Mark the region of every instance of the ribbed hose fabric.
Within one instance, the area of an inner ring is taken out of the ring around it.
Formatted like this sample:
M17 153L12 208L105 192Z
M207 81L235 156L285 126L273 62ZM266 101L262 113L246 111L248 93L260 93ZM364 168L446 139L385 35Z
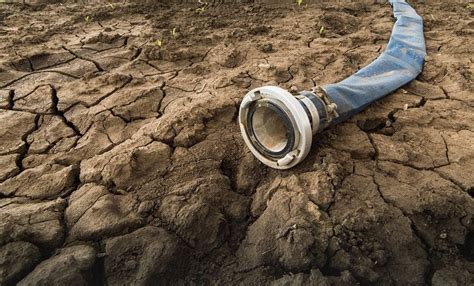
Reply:
M396 20L391 36L390 40L384 52L373 62L345 80L335 84L324 85L322 87L330 98L337 104L337 110L339 117L333 121L334 124L343 121L359 112L375 101L394 91L413 80L421 73L423 66L426 53L425 41L423 31L423 20L409 4L402 0L390 0Z

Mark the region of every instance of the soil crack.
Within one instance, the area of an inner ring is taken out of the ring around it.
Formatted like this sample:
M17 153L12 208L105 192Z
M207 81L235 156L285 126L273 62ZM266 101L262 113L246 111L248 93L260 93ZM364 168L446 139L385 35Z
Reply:
M83 136L80 131L72 122L67 119L62 111L58 109L59 98L58 97L56 88L52 85L50 85L51 89L51 99L52 105L51 103L51 108L53 112L56 116L60 117L63 122L70 128L72 129L77 136L81 137Z
M77 54L71 50L64 46L62 48L70 53L77 58L82 59L82 60L90 62L95 65L96 69L100 72L101 72L105 71L97 61L84 57L81 56Z

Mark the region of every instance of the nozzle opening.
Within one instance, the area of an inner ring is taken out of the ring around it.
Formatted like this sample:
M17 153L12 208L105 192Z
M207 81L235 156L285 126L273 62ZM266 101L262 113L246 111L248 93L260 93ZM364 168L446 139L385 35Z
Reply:
M252 103L249 107L247 119L247 132L256 149L257 149L262 153L273 158L280 158L291 149L294 145L296 137L293 124L287 112L282 108L278 106L283 104L280 102L272 102L272 100L266 99L262 99Z

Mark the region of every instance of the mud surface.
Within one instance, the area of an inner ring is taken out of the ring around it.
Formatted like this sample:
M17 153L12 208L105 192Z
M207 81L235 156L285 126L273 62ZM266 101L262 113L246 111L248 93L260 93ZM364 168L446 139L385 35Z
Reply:
M474 272L473 175L474 167L473 8L447 1L443 4L415 4L416 8L424 18L429 58L419 78L345 123L319 134L307 159L291 171L274 171L258 163L245 146L236 123L239 102L249 89L267 84L303 89L344 79L376 58L388 42L393 22L388 4L325 4L268 6L255 4L190 5L102 5L0 6L0 285L100 284L113 285L188 284L290 284L337 285L369 284L392 285L472 285Z

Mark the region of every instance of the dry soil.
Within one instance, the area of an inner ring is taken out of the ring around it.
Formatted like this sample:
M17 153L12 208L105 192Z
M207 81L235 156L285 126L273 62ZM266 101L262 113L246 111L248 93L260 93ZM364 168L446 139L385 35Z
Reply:
M333 4L293 4L224 3L198 4L104 4L0 5L0 285L77 285L94 284L117 285L195 284L292 285L308 284L319 285L472 285L474 272L474 166L473 7L445 0L437 4L413 4L424 18L428 55L423 73L415 80L348 121L319 134L308 157L302 164L288 171L271 170L254 159L241 138L236 118L240 101L249 89L267 84L303 89L344 79L375 59L386 46L394 22L389 4L344 1Z

